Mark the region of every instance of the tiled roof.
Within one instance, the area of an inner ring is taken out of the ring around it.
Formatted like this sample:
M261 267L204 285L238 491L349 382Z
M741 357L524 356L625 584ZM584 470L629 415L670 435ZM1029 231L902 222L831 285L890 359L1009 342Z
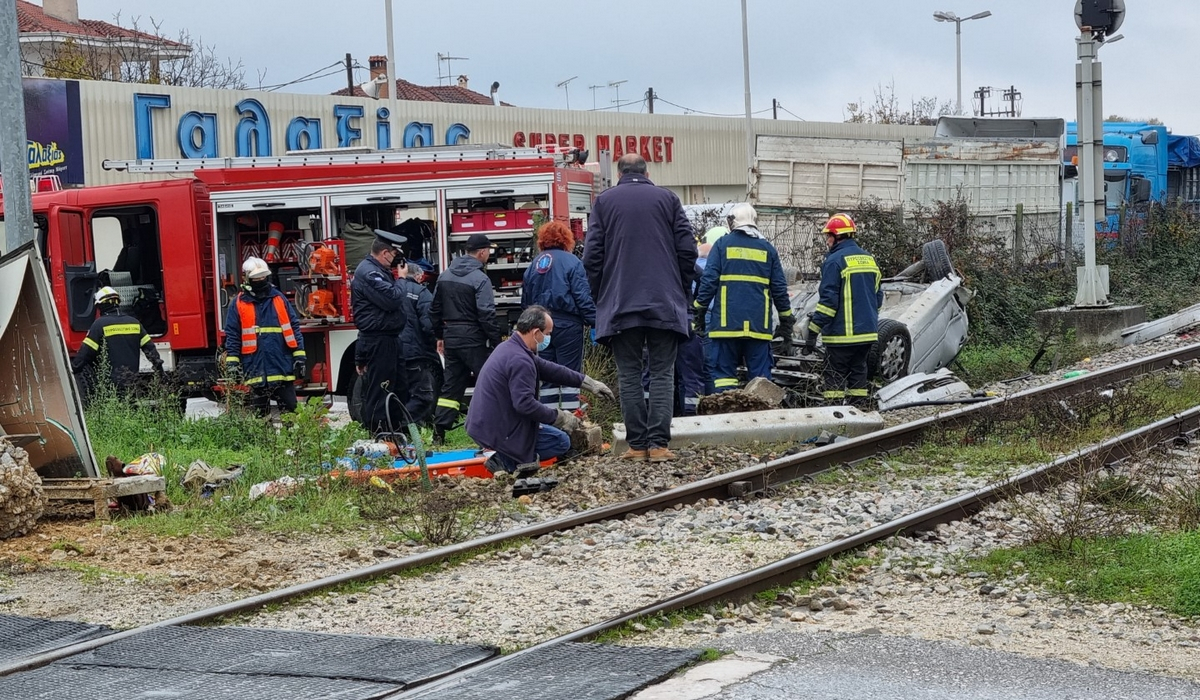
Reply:
M484 105L492 105L493 101L490 96L457 86L419 86L403 79L397 79L397 99L411 101L416 101ZM342 88L332 94L338 96L368 97L359 86L355 86L352 93L349 88ZM501 106L513 106L507 103L501 102Z
M98 20L81 19L77 25L45 14L43 7L24 0L16 0L16 7L19 33L45 33L101 39L130 39L168 46L184 47L185 45L146 33L125 28Z

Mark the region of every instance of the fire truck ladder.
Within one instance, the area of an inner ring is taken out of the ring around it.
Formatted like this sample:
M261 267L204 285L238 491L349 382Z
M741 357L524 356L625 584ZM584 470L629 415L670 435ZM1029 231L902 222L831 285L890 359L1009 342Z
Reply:
M286 166L311 166L485 161L542 158L565 158L565 154L552 153L540 148L516 148L497 144L493 145L435 147L416 149L379 151L363 148L296 151L278 157L249 157L170 159L103 160L102 169L135 173L175 173L192 172L198 169L267 168Z

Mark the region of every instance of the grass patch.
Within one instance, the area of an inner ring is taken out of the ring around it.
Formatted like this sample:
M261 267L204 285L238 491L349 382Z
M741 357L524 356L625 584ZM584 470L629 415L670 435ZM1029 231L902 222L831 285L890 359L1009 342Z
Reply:
M1159 607L1182 617L1200 617L1200 530L1162 535L1144 534L1088 541L1068 554L1040 546L998 550L977 561L975 565L997 577L1005 576L1015 567L1028 573L1031 579L1051 589L1099 602L1118 602Z
M51 562L50 567L73 571L79 573L81 582L87 584L94 584L109 581L114 579L123 580L130 580L142 582L150 578L145 574L129 573L117 571L75 561L64 561L62 562Z

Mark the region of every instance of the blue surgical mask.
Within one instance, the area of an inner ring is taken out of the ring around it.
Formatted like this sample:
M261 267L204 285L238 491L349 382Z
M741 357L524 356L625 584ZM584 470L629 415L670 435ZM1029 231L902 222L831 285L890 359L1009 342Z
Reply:
M539 352L543 351L547 349L551 342L551 334L544 334L544 339L537 344L537 351Z

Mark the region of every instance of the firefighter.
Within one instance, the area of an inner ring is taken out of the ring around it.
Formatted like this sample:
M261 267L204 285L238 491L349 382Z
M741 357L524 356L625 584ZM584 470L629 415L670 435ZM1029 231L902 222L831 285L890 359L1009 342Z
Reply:
M72 370L76 377L84 401L88 402L95 390L96 380L96 365L103 349L107 354L110 382L119 393L128 393L138 378L139 351L145 355L157 374L161 375L163 371L163 361L148 333L134 317L120 313L120 294L110 286L104 286L94 294L94 304L100 315L92 324L79 350L72 360Z
M299 330L296 310L290 301L271 284L269 266L259 257L249 257L242 265L244 285L228 311L225 323L225 359L228 376L250 387L249 405L261 415L266 415L272 398L278 403L281 412L293 412L297 404L295 381L306 377L306 357L303 338Z
M408 304L406 308L407 320L401 335L404 350L409 398L405 405L410 419L416 423L423 423L432 416L436 393L433 382L433 364L438 361L430 314L433 298L431 292L423 283L425 275L423 268L416 263L410 262L406 264L405 275L402 279Z
M881 274L874 258L854 242L856 227L850 215L839 213L830 218L822 230L829 250L822 265L818 304L811 318L803 354L810 354L820 333L825 347L824 396L827 404L835 405L846 403L862 408L869 405L868 376L868 353L877 340L878 311L882 304Z
M435 445L444 444L445 433L454 428L461 412L461 404L472 375L477 376L492 349L500 345L500 332L496 317L493 286L484 270L493 246L485 234L473 234L467 240L465 254L455 258L446 271L438 277L431 312L434 333L438 340L438 351L445 358L445 373L435 412L433 441Z
M749 378L771 376L772 304L780 317L774 336L789 338L795 325L782 266L777 251L762 235L755 225L756 213L751 204L739 203L732 208L728 217L730 232L722 236L712 245L695 302L695 324L698 334L707 331L715 361L711 369L715 392L721 392L738 387L737 371L739 364L744 362ZM711 314L714 326L709 329L705 312L715 299L717 303Z
M357 267L350 287L354 321L358 331L355 353L356 367L362 387L361 423L373 435L400 430L405 424L403 407L408 398L405 351L400 337L408 318L408 302L405 282L396 278L396 269L406 263L402 245L408 240L401 235L375 229L376 238L371 247L371 252Z
M575 238L569 227L561 221L552 221L541 226L536 237L541 251L524 273L522 291L522 309L537 305L548 309L553 319L555 331L550 347L538 353L539 357L577 372L582 371L583 365L585 327L594 327L596 311L582 263L574 254ZM578 392L572 387L543 382L540 391L541 402L572 412L581 407Z

